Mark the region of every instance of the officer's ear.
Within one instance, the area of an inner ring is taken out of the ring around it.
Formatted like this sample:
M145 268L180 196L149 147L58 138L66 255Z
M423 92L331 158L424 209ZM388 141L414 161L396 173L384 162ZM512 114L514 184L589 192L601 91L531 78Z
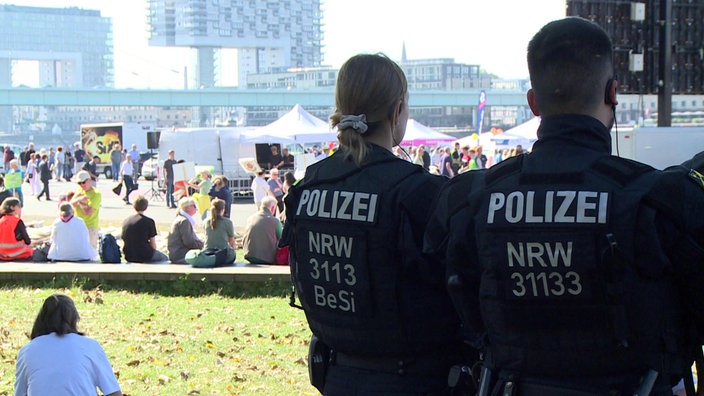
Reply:
M405 98L401 98L403 99L399 100L396 111L396 119L399 119L404 109Z
M527 95L527 100L530 108L532 112L535 116L540 116L540 112L537 105L535 97L535 94L532 88L528 90Z
M617 104L618 106L618 100L616 99L617 93L618 82L617 77L613 76L615 77L608 79L605 89L604 103L611 106L614 111Z

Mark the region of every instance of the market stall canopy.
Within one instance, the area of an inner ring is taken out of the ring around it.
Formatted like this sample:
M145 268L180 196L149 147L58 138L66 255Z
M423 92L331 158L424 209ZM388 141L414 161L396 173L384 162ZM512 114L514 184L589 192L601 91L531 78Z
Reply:
M515 136L520 137L528 140L531 146L538 138L537 135L537 131L539 127L541 121L541 117L534 117L534 118L513 128L506 130L502 135Z
M434 146L441 143L454 141L456 138L439 132L420 123L413 119L409 119L407 123L405 135L401 145L410 145L417 146L422 144L428 146Z
M490 136L489 140L493 142L497 146L515 146L520 144L523 145L530 143L529 139L520 136L512 135L508 135L502 132L502 134Z
M253 143L282 143L295 142L302 143L325 142L337 140L335 133L332 131L327 122L319 119L309 113L297 103L289 112L281 117L277 120L267 125L250 132L244 133L241 139L242 142Z

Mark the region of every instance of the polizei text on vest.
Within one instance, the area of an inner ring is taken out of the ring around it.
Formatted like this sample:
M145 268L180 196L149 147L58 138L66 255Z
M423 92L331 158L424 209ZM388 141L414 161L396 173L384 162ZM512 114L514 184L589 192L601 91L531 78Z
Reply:
M529 191L514 191L507 194L502 192L491 192L488 205L487 224L504 221L511 224L522 223L567 223L606 224L609 192L583 191L547 191L543 192Z

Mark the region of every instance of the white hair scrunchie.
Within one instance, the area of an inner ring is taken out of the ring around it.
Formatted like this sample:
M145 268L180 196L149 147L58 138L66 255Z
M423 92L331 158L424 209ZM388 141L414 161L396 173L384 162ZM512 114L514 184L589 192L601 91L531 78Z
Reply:
M366 123L366 114L361 114L359 115L345 115L341 116L340 121L337 125L338 129L353 128L358 134L363 134L367 131L368 127Z

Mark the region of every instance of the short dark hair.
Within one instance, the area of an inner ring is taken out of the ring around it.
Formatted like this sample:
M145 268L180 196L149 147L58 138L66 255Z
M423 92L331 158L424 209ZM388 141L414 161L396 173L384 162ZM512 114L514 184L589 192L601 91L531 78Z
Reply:
M0 214L5 215L12 214L17 206L21 206L21 203L19 199L11 196L4 199L0 204Z
M60 294L54 294L45 300L34 323L30 337L30 339L49 334L53 332L60 336L65 334L72 333L83 335L83 333L78 332L77 327L80 317L73 301L70 297Z
M136 211L140 212L145 211L148 207L148 201L144 196L140 195L135 199L133 206Z
M542 115L548 115L575 112L584 113L603 103L607 81L613 77L613 58L612 41L606 32L595 23L581 17L569 17L548 23L532 38L528 46L527 57L531 83L537 105Z

